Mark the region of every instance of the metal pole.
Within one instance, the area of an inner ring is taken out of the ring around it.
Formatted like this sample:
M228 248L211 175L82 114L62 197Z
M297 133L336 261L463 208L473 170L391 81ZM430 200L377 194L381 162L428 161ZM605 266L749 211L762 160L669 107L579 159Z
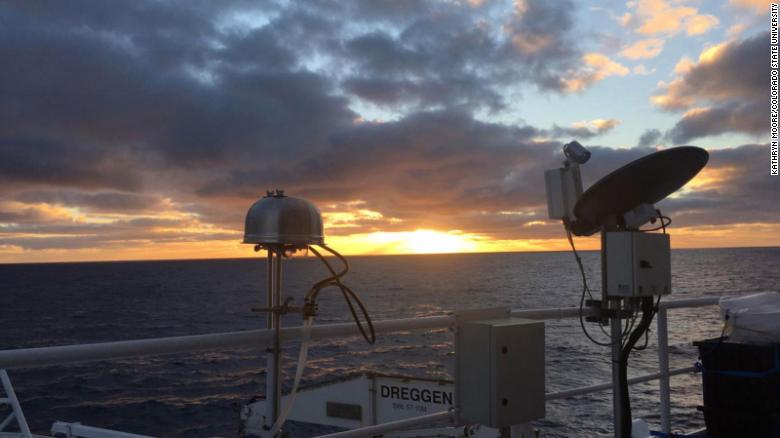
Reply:
M0 369L31 367L77 363L179 353L203 351L223 351L235 348L257 347L269 345L273 342L273 331L265 329L243 331L107 342L99 343L0 350ZM381 334L419 330L436 330L455 326L455 318L452 314L428 317L379 320L374 322L376 333ZM354 323L336 323L311 327L310 339L314 340L356 336L361 336ZM578 316L578 307L564 308L517 310L512 311L512 316L534 319L549 319L572 318ZM660 308L670 309L684 307L701 307L717 304L717 297L678 300L685 305L677 305L678 301L661 301ZM281 336L284 341L293 341L301 339L303 328L299 326L281 328ZM592 309L586 309L585 314L591 314Z
M668 334L667 321L667 309L664 307L660 307L657 314L658 357L660 378L659 379L659 394L661 406L661 423L662 431L667 434L671 433L670 379L669 368Z
M623 329L620 315L623 299L610 300L608 295L607 274L607 269L606 238L608 229L613 229L614 225L606 223L601 232L601 248L600 252L601 258L602 300L602 307L611 309L615 312L615 316L610 319L611 337L611 350L613 398L613 417L614 437L619 438L624 436L621 419L621 414L623 409L622 396L622 392L620 382L620 367L621 351L622 347L621 342Z
M610 333L611 347L612 391L613 399L613 428L615 437L620 438L622 430L620 415L622 411L622 406L620 386L620 371L619 366L621 349L622 325L619 317L612 317L610 321L611 335ZM602 308L608 308L615 312L619 315L621 302L618 300L609 300L607 288L606 234L606 230L601 230L601 246L600 250L601 264L602 306Z
M266 409L264 426L270 431L278 414L278 394L277 390L278 384L278 356L279 332L276 326L276 321L277 315L273 310L277 306L276 297L276 287L278 280L277 260L274 253L274 248L269 247L267 253L267 293L266 300L268 311L266 325L269 330L273 328L273 341L272 346L266 349Z
M9 377L5 369L0 369L0 382L4 388L9 405L10 404L13 413L21 432L21 435L25 438L32 438L32 435L12 385Z
M612 388L612 382L606 382L598 384L561 391L546 394L546 400L549 401L568 398L574 396L598 392ZM627 379L628 385L633 385L639 383L647 382L659 379L661 375L660 373L652 373L634 377ZM685 367L672 370L669 371L669 376L674 376L682 374L688 374L696 372L696 367Z
M273 315L272 311L273 307L274 263L274 255L272 249L268 247L267 254L267 275L266 306L269 310L266 316L266 326L269 330L273 328ZM272 390L275 386L273 380L274 373L273 369L275 361L274 362L273 346L266 348L266 377L265 392L266 400L272 400ZM265 428L269 430L272 427L274 418L273 403L266 403L266 409L264 421Z
M280 416L281 398L281 314L275 311L273 312L274 329L274 386L274 396L271 400L274 406L273 422ZM282 268L284 248L280 245L276 254L274 296L274 308L277 309L282 305L282 299L281 295L282 287Z
M621 339L622 335L622 325L620 317L615 317L610 320L611 327L612 359L613 410L613 415L614 433L616 438L623 438L623 434L621 418L622 408L622 392L620 382ZM621 301L616 301L615 311L620 313L621 307Z

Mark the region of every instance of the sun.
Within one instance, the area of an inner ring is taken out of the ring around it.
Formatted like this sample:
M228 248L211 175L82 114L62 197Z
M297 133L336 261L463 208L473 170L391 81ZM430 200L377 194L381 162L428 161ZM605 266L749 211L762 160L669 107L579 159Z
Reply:
M476 243L467 236L462 235L458 233L452 233L429 230L419 229L414 231L405 233L402 237L403 243L410 253L424 254L433 253L453 253L473 251L476 249Z

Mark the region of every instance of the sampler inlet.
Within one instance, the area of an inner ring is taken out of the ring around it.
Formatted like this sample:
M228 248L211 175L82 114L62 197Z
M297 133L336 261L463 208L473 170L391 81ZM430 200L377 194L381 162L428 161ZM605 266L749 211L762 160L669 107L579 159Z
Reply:
M282 190L267 191L267 196L254 203L250 208L247 214L245 224L245 231L243 243L265 245L279 245L299 247L305 247L312 244L324 245L322 215L315 205L304 199L286 196Z

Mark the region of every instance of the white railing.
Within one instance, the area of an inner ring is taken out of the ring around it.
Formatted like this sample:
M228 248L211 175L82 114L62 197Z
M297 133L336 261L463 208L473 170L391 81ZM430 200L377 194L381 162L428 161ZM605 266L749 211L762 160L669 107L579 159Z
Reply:
M53 365L92 361L120 359L141 356L249 347L264 348L272 343L274 333L272 329L256 330L100 343L20 349L0 351L0 369ZM659 372L629 378L631 384L659 380L662 432L671 433L670 400L670 376L694 372L693 367L669 370L667 311L671 309L703 307L718 304L718 297L707 297L661 302L657 316ZM416 330L440 329L453 327L457 321L454 315L386 320L373 322L377 334ZM518 310L511 311L511 316L541 320L563 319L579 317L579 307ZM311 340L358 336L360 332L353 323L318 325L311 327ZM392 424L372 426L372 431L361 430L363 434L385 432L418 425L451 416L447 412L399 421ZM546 394L547 401L596 392L612 388L611 382ZM282 341L301 339L302 326L281 328ZM360 436L360 430L353 430L346 434L333 434L333 436ZM595 314L592 309L584 309L585 316Z
M20 434L22 438L32 438L32 435L25 418L7 372L0 367L0 387L2 387L5 393L5 397L0 398L0 404L8 404L11 408L11 412L0 424L0 432L4 431L15 419L20 430Z

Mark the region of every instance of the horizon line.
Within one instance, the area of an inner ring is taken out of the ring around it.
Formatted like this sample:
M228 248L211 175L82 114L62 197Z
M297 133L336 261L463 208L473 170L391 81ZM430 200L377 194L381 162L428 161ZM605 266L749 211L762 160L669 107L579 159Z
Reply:
M105 259L62 261L40 261L0 262L0 266L17 265L67 264L92 263L117 263L170 262L203 261L232 260L242 260L262 257L242 256L244 257L223 257L161 258L139 259ZM387 257L410 256L431 256L454 255L473 255L529 253L533 254L556 253L570 253L571 249L566 250L535 250L513 251L481 251L459 252L425 253L388 253L343 255L350 258L363 257ZM690 247L672 248L672 251L703 250L748 249L779 249L780 245L770 245L766 246L742 246L720 247ZM576 249L579 253L592 252L599 252L601 249ZM293 259L314 257L309 255L298 255L289 258ZM325 257L331 257L330 253Z

